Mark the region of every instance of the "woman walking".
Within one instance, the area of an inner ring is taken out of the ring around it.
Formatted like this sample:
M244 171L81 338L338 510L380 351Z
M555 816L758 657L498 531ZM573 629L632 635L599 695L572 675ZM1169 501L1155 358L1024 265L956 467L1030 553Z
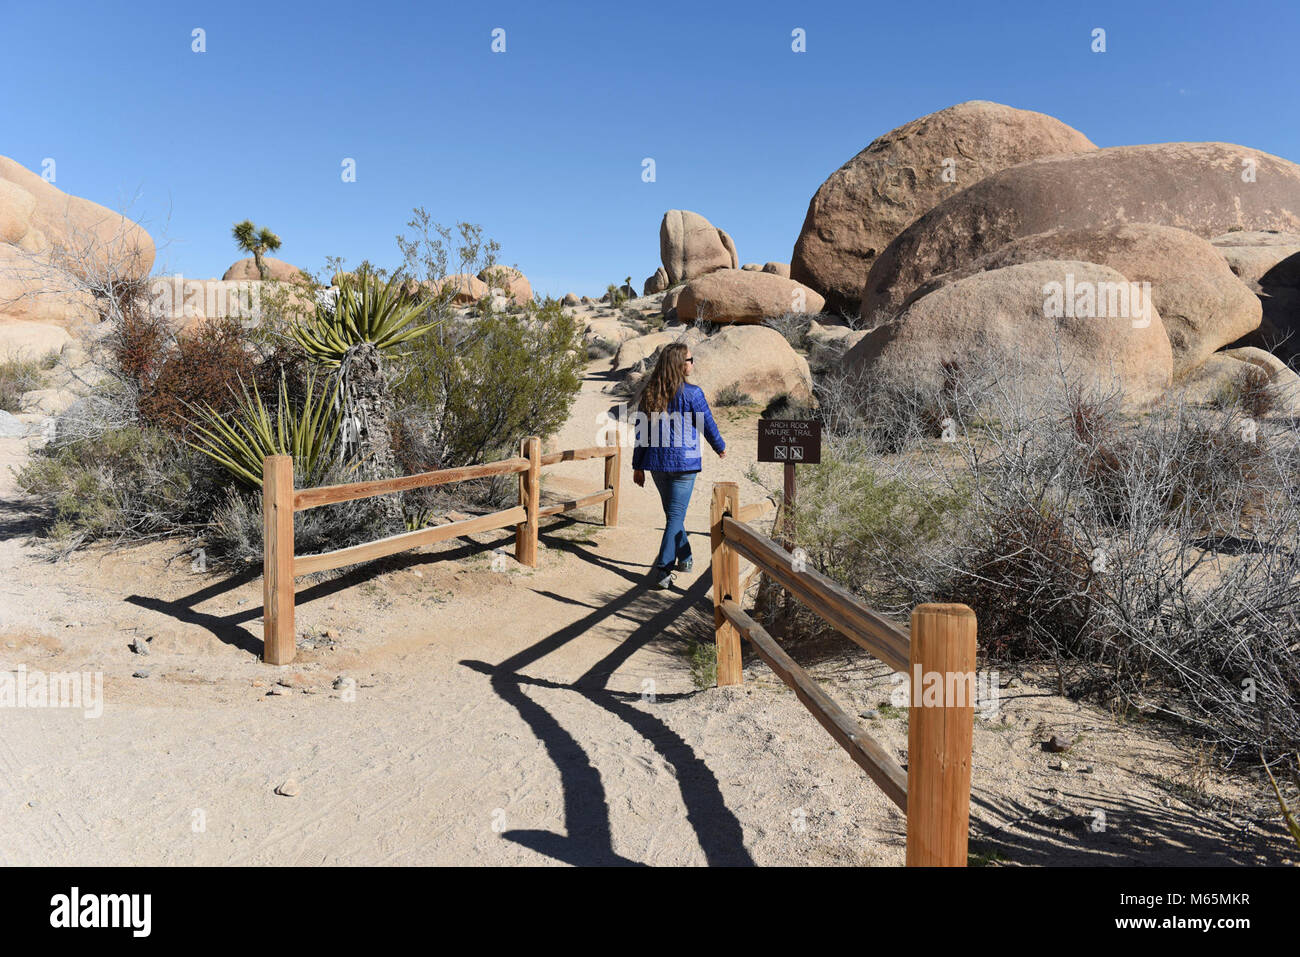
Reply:
M725 457L725 444L717 428L702 389L685 380L694 370L694 358L690 345L675 342L662 351L638 402L636 445L632 460L635 484L644 488L646 470L650 472L661 499L665 515L665 528L659 551L650 575L653 588L667 589L673 581L672 569L690 572L693 566L690 544L683 524L696 477L702 466L699 436L701 431L720 459Z

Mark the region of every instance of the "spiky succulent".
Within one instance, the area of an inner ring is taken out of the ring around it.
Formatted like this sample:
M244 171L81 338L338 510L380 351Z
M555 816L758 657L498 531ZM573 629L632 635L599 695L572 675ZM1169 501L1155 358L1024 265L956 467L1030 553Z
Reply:
M333 455L340 431L340 418L333 389L318 397L313 377L307 382L306 397L298 409L291 405L285 380L282 375L279 388L279 406L274 415L267 407L256 386L244 387L240 403L234 413L222 414L208 405L189 408L195 417L189 424L195 436L188 444L223 467L244 485L254 488L262 487L263 459L271 455L289 455L293 457L295 475L311 475Z
M425 307L403 293L403 277L395 276L386 283L371 274L359 273L354 276L341 276L338 299L332 310L320 309L290 326L290 334L312 360L328 368L337 368L350 347L368 342L384 353L433 329L432 323L417 324L416 320L425 311Z

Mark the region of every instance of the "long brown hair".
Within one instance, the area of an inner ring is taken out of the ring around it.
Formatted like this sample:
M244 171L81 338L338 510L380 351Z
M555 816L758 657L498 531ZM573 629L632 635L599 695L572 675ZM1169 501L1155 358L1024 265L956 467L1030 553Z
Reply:
M677 341L663 349L641 393L638 403L638 410L649 414L664 412L686 380L686 363L685 358L689 350L688 345Z

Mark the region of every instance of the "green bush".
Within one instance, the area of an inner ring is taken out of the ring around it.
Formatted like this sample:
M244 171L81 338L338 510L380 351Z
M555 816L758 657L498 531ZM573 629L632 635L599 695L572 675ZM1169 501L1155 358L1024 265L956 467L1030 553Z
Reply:
M64 553L85 542L108 538L142 537L198 528L206 518L203 495L197 493L193 477L204 471L185 447L161 431L133 426L103 433L95 439L81 439L46 447L34 455L18 475L19 489L42 499L50 510L48 535Z
M807 551L809 565L863 597L870 605L895 613L929 597L927 575L932 569L932 552L962 524L970 494L962 487L928 490L888 477L875 468L866 449L852 444L827 443L823 448L821 464L800 467L796 513L796 543Z
M580 388L586 353L577 320L561 308L559 301L549 300L519 316L485 310L476 318L442 323L434 331L410 344L396 391L399 406L398 455L407 472L476 464L516 454L521 439L529 435L550 436L564 423Z

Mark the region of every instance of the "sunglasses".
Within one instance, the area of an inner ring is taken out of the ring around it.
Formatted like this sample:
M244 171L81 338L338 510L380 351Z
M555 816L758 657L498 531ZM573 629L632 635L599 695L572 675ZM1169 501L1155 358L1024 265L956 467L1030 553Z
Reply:
M689 357L685 357L684 362L689 362L694 363L695 361L694 357L688 356Z

